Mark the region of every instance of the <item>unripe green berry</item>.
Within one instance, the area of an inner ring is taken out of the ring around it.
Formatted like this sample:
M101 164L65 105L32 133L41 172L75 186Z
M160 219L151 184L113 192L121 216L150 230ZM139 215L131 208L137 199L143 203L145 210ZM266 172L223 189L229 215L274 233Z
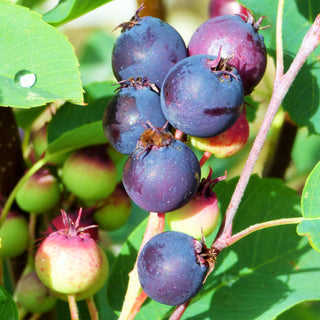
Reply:
M101 229L108 230L115 230L119 228L124 225L127 221L130 215L131 211L131 201L124 189L122 184L119 184L115 190L107 199L102 202L102 206L94 213L94 219L98 224Z
M75 223L62 211L65 221L67 225L65 229L61 229L50 234L41 244L36 253L35 260L35 266L38 276L45 285L52 290L60 294L71 295L75 295L95 289L101 285L101 279L106 279L108 271L108 262L105 253L83 228L79 227L79 223L81 216L81 210Z
M1 245L0 250L0 258L10 258L15 257L21 254L28 248L29 242L29 238L28 223L24 217L14 213L8 215L7 219L6 219L1 227L0 232Z
M95 146L82 149L75 152L66 160L63 166L62 179L67 188L79 198L88 201L97 201L108 197L115 189L117 182L117 173L115 165L107 154L105 145Z
M19 280L16 287L15 295L17 303L28 311L32 313L43 313L48 311L52 309L56 303L57 299L45 285L41 281L34 270L32 272L22 276Z
M18 191L16 195L16 201L19 207L23 210L32 213L37 214L45 212L50 210L54 208L59 202L61 193L58 179L47 170L45 169L40 169L27 180L21 187Z

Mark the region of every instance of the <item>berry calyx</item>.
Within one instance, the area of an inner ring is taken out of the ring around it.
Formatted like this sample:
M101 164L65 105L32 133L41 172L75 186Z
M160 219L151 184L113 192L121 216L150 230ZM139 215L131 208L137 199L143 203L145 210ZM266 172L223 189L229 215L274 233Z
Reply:
M93 218L93 215L94 209L90 208L87 208L82 210L81 218L80 218L79 222L78 227L86 230L86 231L91 237L93 239L98 242L99 238L98 228L94 227L94 228L89 226L91 226L95 224L95 222ZM45 234L48 236L53 232L66 228L65 223L65 219L64 215L60 214L53 218L49 224L48 228L46 229ZM69 211L68 216L71 220L72 221L76 221L76 220L78 216L78 211L74 211L76 212L70 212ZM86 227L90 227L90 228L85 229Z
M100 288L105 281L108 273L108 262L104 252L90 236L86 231L88 228L96 226L83 227L79 227L81 216L81 210L79 210L79 214L75 223L62 209L61 213L65 224L65 228L52 233L42 242L36 253L35 262L36 272L43 283L52 290L58 293L67 295L71 294L74 295L82 293L96 287Z

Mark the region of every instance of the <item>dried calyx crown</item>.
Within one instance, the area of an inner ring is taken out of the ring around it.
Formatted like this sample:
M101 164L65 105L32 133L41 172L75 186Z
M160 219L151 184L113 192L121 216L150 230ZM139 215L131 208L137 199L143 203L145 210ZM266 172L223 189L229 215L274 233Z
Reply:
M258 30L262 30L271 27L270 25L262 27L261 28L261 24L263 20L266 16L262 16L256 21L253 15L248 11L248 15L238 14L244 17L246 22L252 25L253 29L257 32Z
M135 13L128 22L125 22L118 25L114 30L121 28L121 33L123 33L128 30L129 30L136 25L137 25L142 18L139 15L140 12L144 9L144 5L142 3L138 9L137 9Z
M113 85L120 85L114 90L117 91L118 91L124 88L127 88L132 87L138 90L144 88L148 87L149 88L153 91L159 94L160 92L159 88L157 87L155 83L151 82L145 77L136 77L138 78L130 77L132 78L122 80L115 84Z
M144 125L146 129L142 134L139 139L137 143L136 149L141 151L138 156L146 151L150 152L152 148L156 147L156 148L169 146L172 142L174 138L173 138L172 134L168 131L167 130L168 124L168 120L162 128L156 127L152 125L148 120Z
M98 227L98 225L93 225L82 227L80 227L80 223L82 212L82 208L80 208L79 211L76 221L73 221L68 215L65 210L62 209L61 212L62 217L65 228L63 229L58 230L58 231L63 233L70 237L80 235L78 234L82 233L88 229Z
M198 194L199 194L207 198L209 198L215 196L215 194L212 189L218 182L223 180L226 179L227 175L226 171L224 175L216 178L212 178L212 169L213 168L209 167L209 173L207 177L208 178L203 178L200 183L198 189Z
M199 264L205 265L209 269L203 282L204 283L209 275L214 269L218 252L214 247L208 247L205 243L205 238L202 231L202 237L201 242L195 240L195 253ZM212 197L216 194L212 191L212 187L220 181L226 179L226 171L224 176L212 179L212 170L209 166L209 172L208 177L201 180L198 190L198 193L206 197Z
M214 60L208 59L207 64L211 69L211 73L212 71L213 73L218 72L228 76L230 76L236 79L237 82L239 80L237 76L233 73L234 69L235 68L229 65L229 61L234 57L234 54L233 54L226 58L223 58L221 55L222 47L220 47L218 53L217 57Z

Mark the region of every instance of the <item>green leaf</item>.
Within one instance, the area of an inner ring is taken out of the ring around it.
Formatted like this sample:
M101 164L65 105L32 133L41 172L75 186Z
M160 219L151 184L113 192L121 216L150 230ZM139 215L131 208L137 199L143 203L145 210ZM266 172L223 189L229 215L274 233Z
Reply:
M55 26L58 26L63 24L74 19L83 15L88 12L92 11L93 9L97 8L106 3L110 2L112 0L97 0L93 1L85 0L61 0L53 9L45 14L43 18L47 22Z
M320 111L319 88L320 78L318 57L320 53L319 46L309 58L299 73L283 102L284 109L288 111L292 119L300 126L307 126L310 133L320 133ZM312 24L317 14L320 13L320 4L319 0L297 1L284 1L283 30L283 43L285 71L286 71L298 51L302 41L306 33ZM278 5L278 0L267 0L258 2L254 0L240 0L241 3L251 9L256 17L267 16L263 21L263 25L270 25L272 27L258 32L264 36L268 53L275 57L276 47L275 41L276 25L276 9Z
M17 320L19 319L18 310L16 305L11 296L4 288L0 286L0 317L1 319L12 320Z
M14 5L6 1L0 1L0 35L1 39L0 44L0 105L4 106L23 107L31 107L40 106L58 100L69 100L79 104L83 102L83 97L80 76L77 66L78 62L73 49L67 38L54 28L45 23L38 14L18 5ZM29 73L29 83L18 75Z
M306 235L308 238L311 246L317 250L320 251L320 193L320 161L312 171L307 179L307 180L303 189L301 204L303 216L311 220L305 220L299 224L297 231L299 235Z
M280 226L258 231L244 238L230 247L223 250L218 257L214 272L209 276L203 288L191 302L184 314L185 319L202 320L217 319L240 320L251 320L255 319L266 320L274 319L278 315L292 306L303 301L320 299L320 290L318 284L320 280L320 254L311 248L305 238L298 238L293 224L286 226ZM280 179L262 179L256 176L252 176L234 221L234 233L256 223L287 217L296 217L300 215L300 199L294 190L290 189ZM167 319L174 309L173 307L165 306L148 299L146 304L142 307L136 318L137 320L148 319ZM225 212L238 179L218 183L214 189L220 202L221 212ZM124 268L125 261L131 261L131 252L136 254L136 249L142 238L137 236L131 239L129 248L123 258L122 264ZM128 271L122 268L121 273Z
M50 154L59 153L63 153L90 145L106 143L107 141L103 131L102 120L104 111L108 102L110 97L106 97L97 100L85 106L72 105L71 103L67 103L60 108L48 125L48 151Z
M85 86L93 82L100 82L108 80L114 79L112 68L111 57L115 39L112 35L100 30L92 33L88 38L81 52L79 57L81 78L84 86Z

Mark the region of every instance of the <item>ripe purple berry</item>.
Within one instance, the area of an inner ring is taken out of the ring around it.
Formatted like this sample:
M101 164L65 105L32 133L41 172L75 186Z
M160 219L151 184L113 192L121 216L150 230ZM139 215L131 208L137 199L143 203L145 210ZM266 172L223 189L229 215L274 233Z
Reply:
M149 80L154 83L160 88L167 73L176 63L187 56L187 50L184 41L178 32L171 26L160 19L149 16L139 17L138 13L142 10L141 6L129 22L121 24L122 32L115 42L112 54L112 65L115 77L119 80L126 79L133 77L145 77Z
M166 212L174 210L186 204L193 196L198 188L200 175L201 174L198 160L192 150L182 142L174 139L170 133L158 128L148 128L142 135L133 154L126 161L123 171L123 183L126 190L131 199L139 206L146 211L159 212Z
M109 102L104 113L103 120L103 124L104 132L110 144L119 152L125 154L131 154L134 150L137 143L141 135L145 130L145 123L149 121L158 127L164 126L167 120L162 113L159 94L154 87L152 83L140 78L135 79L131 79L121 82L119 90L113 98Z
M141 286L148 296L158 302L169 305L179 305L189 300L198 293L202 287L209 268L209 263L201 255L207 251L205 244L184 233L173 231L167 231L159 234L150 239L142 249L137 261L138 274Z
M231 127L237 120L241 112L244 99L243 86L237 71L234 67L229 67L227 59L220 59L220 56L216 57L207 55L195 55L182 60L173 67L168 74L163 84L161 92L161 105L163 113L172 126L187 134L198 137L209 137L217 135Z
M228 63L237 69L242 80L245 94L251 93L253 89L259 82L264 74L266 67L266 49L263 36L258 32L262 19L261 17L256 23L252 15L248 17L247 21L243 21L242 17L235 15L225 15L212 18L200 25L191 38L188 48L190 56L202 54L217 55L221 47L222 49L221 55L225 58L233 56Z

